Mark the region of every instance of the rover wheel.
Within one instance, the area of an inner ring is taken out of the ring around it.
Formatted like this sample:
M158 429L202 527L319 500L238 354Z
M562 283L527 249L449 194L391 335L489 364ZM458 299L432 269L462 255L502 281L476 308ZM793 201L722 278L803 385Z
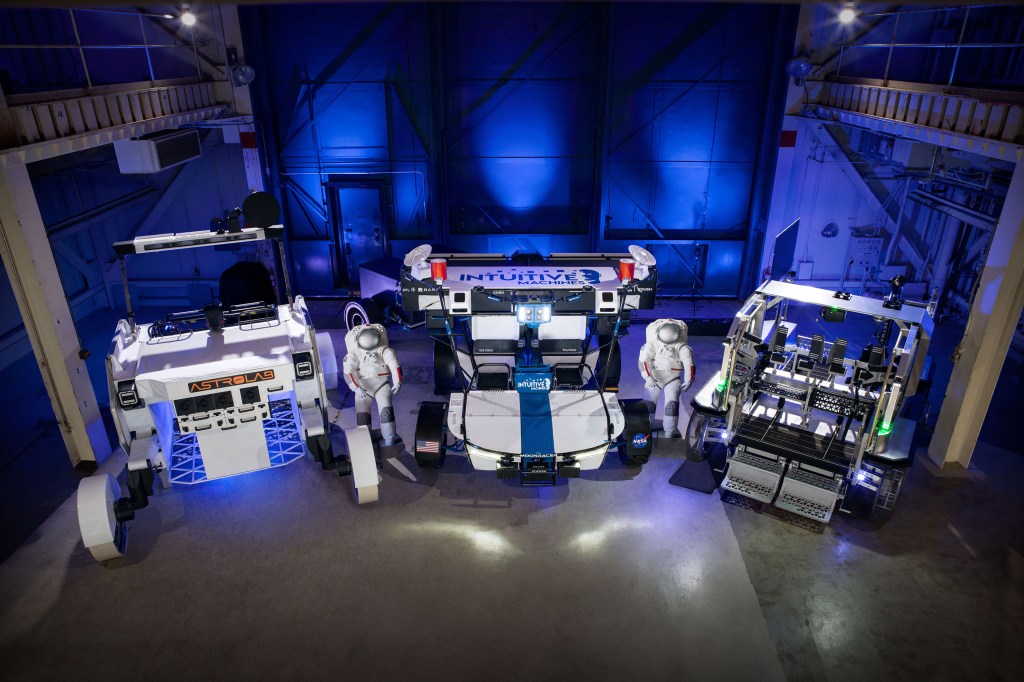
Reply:
M127 548L127 522L117 520L115 505L120 496L120 488L114 476L107 474L94 476L81 481L78 489L76 502L80 529L83 543L97 561L102 562L122 556Z
M458 375L459 369L454 352L448 345L435 340L433 350L433 361L435 393L447 393L458 388Z
M708 417L695 410L691 414L686 430L685 445L685 456L688 461L699 462L704 461L710 452L712 446L707 442L706 437L710 421Z
M870 515L873 520L880 523L884 523L890 520L895 510L904 477L905 470L900 469L888 469L883 475L877 492L873 500Z
M371 431L367 426L357 426L351 429L346 430L346 438L349 450L349 459L351 466L356 499L357 503L361 505L377 501L379 496L379 486L381 479L377 465L376 451Z
M385 324L386 320L380 306L374 300L365 298L347 302L343 309L343 317L346 329L349 331L360 325L375 323Z
M446 454L444 425L446 416L446 404L438 402L425 402L420 405L417 421L415 436L414 455L419 466L423 468L439 468L443 466Z
M596 365L596 373L598 384L610 389L618 388L621 375L621 353L618 341L612 348L610 358L608 356L608 349L606 348L599 353ZM599 346L604 346L612 342L612 337L607 337L603 336L598 336L598 342Z
M621 400L625 424L622 437L623 441L619 448L620 459L627 465L642 465L648 462L653 449L653 442L651 416L647 402L640 400Z
M328 332L317 332L315 336L316 342L317 352L319 356L326 390L332 390L337 389L339 384L338 377L338 360L336 356L332 339Z

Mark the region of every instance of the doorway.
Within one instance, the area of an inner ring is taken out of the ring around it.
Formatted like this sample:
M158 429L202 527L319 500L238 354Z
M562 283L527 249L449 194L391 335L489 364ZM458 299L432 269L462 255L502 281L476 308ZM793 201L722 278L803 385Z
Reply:
M388 252L388 228L391 222L390 187L385 179L369 179L349 180L341 176L333 176L330 182L333 220L340 258L342 262L339 269L351 288L358 288L360 264L384 257Z

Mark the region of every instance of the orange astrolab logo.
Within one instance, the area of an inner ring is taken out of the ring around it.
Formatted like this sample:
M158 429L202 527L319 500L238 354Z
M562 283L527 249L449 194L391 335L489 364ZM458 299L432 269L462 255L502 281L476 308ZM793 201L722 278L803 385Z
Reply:
M224 388L256 382L271 380L276 377L273 369L266 370L211 379L198 381L190 383L189 388L189 393L200 392L215 389Z

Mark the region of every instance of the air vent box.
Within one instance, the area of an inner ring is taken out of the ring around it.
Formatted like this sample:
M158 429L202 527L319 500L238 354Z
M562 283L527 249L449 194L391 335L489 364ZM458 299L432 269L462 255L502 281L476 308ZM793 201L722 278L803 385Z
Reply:
M114 146L120 172L124 174L146 174L155 173L201 157L202 149L199 131L195 129L173 130L155 132L135 138L114 142Z

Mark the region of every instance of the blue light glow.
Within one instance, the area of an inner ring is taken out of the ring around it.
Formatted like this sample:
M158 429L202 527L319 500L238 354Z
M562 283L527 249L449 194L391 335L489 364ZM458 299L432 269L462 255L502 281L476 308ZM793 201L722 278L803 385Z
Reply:
M305 453L305 447L299 430L292 398L293 393L274 394L276 399L270 401L270 417L263 422L263 426L269 449L270 467L284 466L302 458ZM206 482L207 478L202 456L195 433L180 433L175 425L169 465L171 482L188 485Z
M556 113L560 104L552 95L546 96L543 90L523 88L533 95L515 97L514 106L505 106L495 111L473 130L472 149L482 157L478 162L478 167L487 190L494 203L516 211L526 211L543 204L554 203L550 195L565 161L553 157L564 154L566 132Z

